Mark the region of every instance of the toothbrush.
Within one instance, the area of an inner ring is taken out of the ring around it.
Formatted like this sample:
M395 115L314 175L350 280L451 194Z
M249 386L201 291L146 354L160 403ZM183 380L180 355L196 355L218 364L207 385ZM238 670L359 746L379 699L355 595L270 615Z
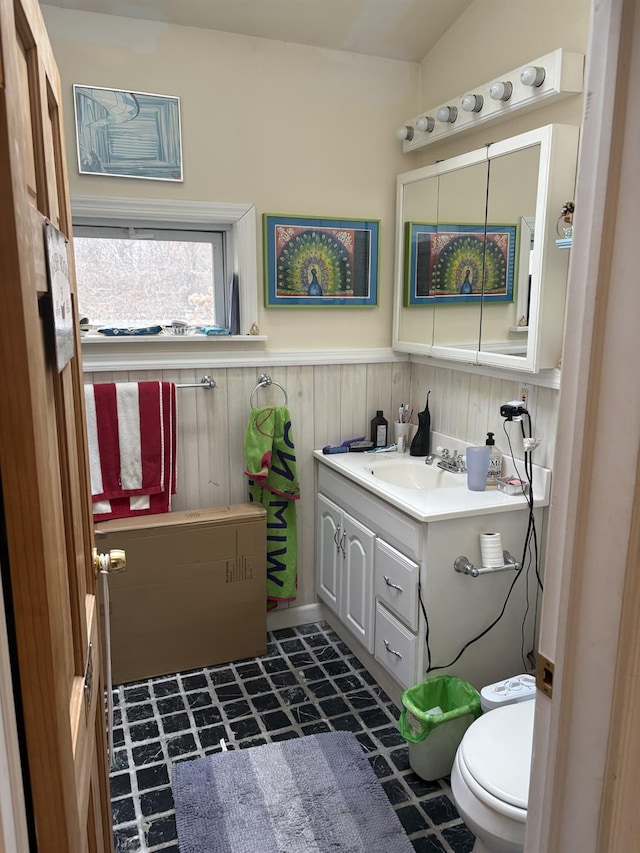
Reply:
M401 403L399 409L399 423L404 423L404 414L405 410L404 403Z

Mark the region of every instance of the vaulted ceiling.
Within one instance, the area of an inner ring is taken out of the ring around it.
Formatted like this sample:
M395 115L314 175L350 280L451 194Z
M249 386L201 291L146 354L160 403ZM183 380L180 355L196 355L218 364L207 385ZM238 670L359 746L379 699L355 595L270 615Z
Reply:
M46 4L69 9L90 11L210 29L263 38L414 62L421 61L443 34L474 0L46 0Z

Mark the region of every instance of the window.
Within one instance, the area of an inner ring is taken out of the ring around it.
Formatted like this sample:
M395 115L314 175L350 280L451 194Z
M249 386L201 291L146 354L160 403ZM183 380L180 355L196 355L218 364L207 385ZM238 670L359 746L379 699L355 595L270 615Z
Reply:
M123 241L129 240L128 251L149 251L143 247L148 243L173 243L174 251L178 242L200 242L206 234L208 240L217 240L221 248L219 253L209 247L206 251L213 253L213 310L216 324L220 322L220 313L224 317L227 309L224 300L230 279L237 282L239 317L237 333L248 343L265 339L261 335L249 334L258 319L256 208L250 204L239 204L96 196L74 196L71 201L74 235L83 239L82 229L88 228L84 235L90 239L95 228L116 229ZM158 297L157 282L153 282L147 291L143 301L151 305L155 319ZM81 284L79 308L94 324L100 321L91 316L89 307L84 304ZM164 319L168 322L186 317L172 313ZM134 228L134 239L130 240L128 227ZM153 232L153 238L144 238L144 231ZM126 270L127 266L118 260L120 270ZM194 234L201 235L197 241L190 236ZM207 338L208 344L215 343L215 339ZM205 252L200 246L195 252ZM85 337L82 349L89 341ZM171 239L163 239L168 235L172 235ZM221 263L220 271L215 267ZM111 343L119 339L110 338ZM203 294L198 288L195 293Z
M163 325L179 320L195 326L228 325L227 290L224 268L224 233L217 231L204 231L183 227L179 229L150 228L136 222L125 227L101 226L74 226L74 239L79 310L94 325L121 327Z

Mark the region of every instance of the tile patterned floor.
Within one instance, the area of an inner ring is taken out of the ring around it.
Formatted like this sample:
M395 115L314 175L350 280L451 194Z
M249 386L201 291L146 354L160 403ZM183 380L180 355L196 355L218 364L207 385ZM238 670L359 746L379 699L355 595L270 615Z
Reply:
M407 744L397 730L398 710L355 656L325 622L274 631L268 635L268 651L264 657L114 687L114 766L110 777L115 853L179 853L171 787L171 764L219 751L222 737L230 750L332 730L349 730L357 736L417 853L471 853L474 837L461 820L452 800L448 779L426 783L409 769Z

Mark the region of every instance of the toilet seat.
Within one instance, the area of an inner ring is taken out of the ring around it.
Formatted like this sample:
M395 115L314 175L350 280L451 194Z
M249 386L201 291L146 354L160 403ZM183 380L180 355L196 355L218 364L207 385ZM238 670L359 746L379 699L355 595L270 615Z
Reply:
M458 766L462 777L473 794L488 807L505 816L520 823L526 823L533 738L533 728L535 701L528 701L502 707L489 712L475 721L465 734L458 751Z

